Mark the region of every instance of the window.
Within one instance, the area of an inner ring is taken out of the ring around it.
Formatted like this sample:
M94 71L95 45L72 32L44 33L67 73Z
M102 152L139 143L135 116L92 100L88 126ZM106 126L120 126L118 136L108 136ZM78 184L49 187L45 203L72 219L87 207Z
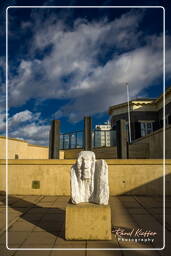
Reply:
M153 133L153 122L151 121L143 121L145 122L140 122L141 124L140 129L141 127L141 136L146 136L146 135L151 133L152 131Z

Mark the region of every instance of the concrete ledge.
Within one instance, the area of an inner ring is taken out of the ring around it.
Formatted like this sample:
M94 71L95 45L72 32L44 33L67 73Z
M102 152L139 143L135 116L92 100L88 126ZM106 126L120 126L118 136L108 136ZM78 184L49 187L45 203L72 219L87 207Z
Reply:
M49 159L22 159L14 160L11 159L7 160L9 166L10 165L63 165L63 164L67 165L71 165L75 164L76 159L60 159L62 160L53 159L47 160ZM163 159L105 159L108 165L163 165ZM6 164L6 160L0 159L0 163L1 165L5 165ZM166 165L171 165L171 160L167 159L165 161Z
M109 205L99 205L87 203L82 203L77 205L69 204L67 205L66 209L65 230L65 238L68 240L111 240L111 209Z

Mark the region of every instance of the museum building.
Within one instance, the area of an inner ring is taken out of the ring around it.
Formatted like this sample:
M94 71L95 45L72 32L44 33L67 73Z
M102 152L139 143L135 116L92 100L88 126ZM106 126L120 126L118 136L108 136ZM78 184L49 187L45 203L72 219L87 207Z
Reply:
M132 141L151 133L163 127L163 94L157 98L153 99L147 98L139 98L133 99L129 101L130 120L131 132L131 137ZM115 105L110 107L108 112L111 118L111 125L112 129L116 130L116 121L122 119L126 120L127 125L128 127L128 102L126 102L121 104ZM170 125L171 123L171 86L165 90L165 113L166 127Z

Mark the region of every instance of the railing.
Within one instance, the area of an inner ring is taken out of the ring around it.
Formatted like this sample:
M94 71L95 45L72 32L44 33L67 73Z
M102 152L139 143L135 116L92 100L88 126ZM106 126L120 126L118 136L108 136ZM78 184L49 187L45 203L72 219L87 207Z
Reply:
M94 148L99 147L107 147L116 146L116 131L114 130L94 130L92 133L92 138L93 146Z
M95 130L93 131L92 132L92 146L93 148L100 147L107 147L116 146L116 131L114 130ZM60 149L69 149L84 148L84 131L74 131L76 132L65 133L60 135Z
M83 148L84 146L83 140L84 132L82 131L76 131L74 132L61 134L60 137L60 149L68 149Z

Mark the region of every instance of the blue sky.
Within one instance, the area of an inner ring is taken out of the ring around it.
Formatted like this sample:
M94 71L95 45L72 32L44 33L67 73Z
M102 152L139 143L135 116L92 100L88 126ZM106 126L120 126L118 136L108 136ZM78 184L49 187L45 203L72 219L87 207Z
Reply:
M54 119L61 119L61 132L83 130L83 117L90 114L93 118L93 125L101 123L109 119L107 111L110 106L126 101L126 90L124 83L129 82L130 97L158 97L162 92L162 25L163 9L103 8L86 8L82 9L68 8L43 9L23 8L12 8L8 10L9 20L9 30L8 35L9 41L9 119L9 136L24 139L32 143L47 145L50 122ZM1 106L0 115L0 135L5 133L5 54L5 29L5 7L11 5L58 5L62 4L77 5L81 1L24 1L6 1L1 7L3 31L0 35L2 40L0 64L1 80L0 88L1 96L0 102ZM166 5L166 86L171 85L171 29L168 17L170 11L167 1L139 1L140 5ZM98 5L114 5L121 4L121 1L98 1ZM135 1L123 1L122 5L135 5ZM91 5L97 5L96 1L91 1Z

